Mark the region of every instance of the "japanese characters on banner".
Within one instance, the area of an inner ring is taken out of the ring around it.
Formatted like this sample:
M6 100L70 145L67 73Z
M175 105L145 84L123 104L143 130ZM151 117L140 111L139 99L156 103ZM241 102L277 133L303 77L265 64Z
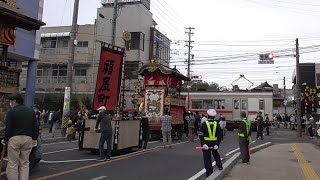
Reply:
M116 47L109 45L108 47L102 46L99 66L98 71L97 80L94 99L94 109L98 109L101 106L105 106L107 110L114 111L116 106L118 105L118 101L121 82L122 70L123 61L124 49Z

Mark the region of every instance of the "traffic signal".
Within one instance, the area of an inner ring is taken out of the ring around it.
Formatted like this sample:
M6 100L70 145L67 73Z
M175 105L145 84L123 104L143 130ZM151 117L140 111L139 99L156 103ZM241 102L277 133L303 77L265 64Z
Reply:
M305 107L308 107L309 103L307 102L305 102Z
M259 57L260 60L273 60L274 56L272 53L267 53L265 54L260 54Z

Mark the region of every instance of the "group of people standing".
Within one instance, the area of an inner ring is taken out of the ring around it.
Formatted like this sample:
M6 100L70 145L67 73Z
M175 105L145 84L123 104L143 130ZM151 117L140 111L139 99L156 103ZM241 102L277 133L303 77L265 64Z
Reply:
M269 128L271 125L270 121L269 120L268 114L265 114L265 115L264 119L262 116L262 112L259 111L257 114L257 117L255 118L257 126L257 137L255 138L259 139L260 137L262 141L263 139L263 131L265 127L266 129L267 135L268 137L270 133Z

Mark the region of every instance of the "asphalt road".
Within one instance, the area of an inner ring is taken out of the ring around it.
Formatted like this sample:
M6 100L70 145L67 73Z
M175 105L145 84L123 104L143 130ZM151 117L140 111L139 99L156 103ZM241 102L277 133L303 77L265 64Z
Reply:
M78 179L82 180L92 179L97 180L101 179L108 180L145 180L161 180L165 179L184 180L189 178L203 169L202 153L194 148L200 144L198 140L194 142L187 142L186 137L179 141L173 141L174 144L173 149L165 149L161 148L162 142L151 142L148 146L149 150L143 151L139 150L135 152L126 155L114 157L111 161L99 162L94 160L99 157L86 151L77 151L77 142L68 142L48 144L43 146L43 161L36 169L31 172L30 179L54 179L61 180ZM284 143L302 141L306 141L296 138L295 131L279 129L272 130L271 136L265 136L264 140L256 140L253 146L268 142L279 143ZM220 146L219 152L222 158L226 159L232 155L231 152L238 148L238 136L236 131L232 132L228 132ZM255 131L252 136L255 137Z

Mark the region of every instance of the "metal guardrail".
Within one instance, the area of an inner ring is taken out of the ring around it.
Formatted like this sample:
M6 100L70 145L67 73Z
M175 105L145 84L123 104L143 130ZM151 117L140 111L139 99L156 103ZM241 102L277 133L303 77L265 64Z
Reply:
M39 84L56 83L66 83L67 79L67 76L41 76L39 77L38 75L36 83L37 82ZM84 84L89 83L88 78L85 76L73 76L73 83Z
M40 54L43 55L62 54L69 54L70 52L69 53L69 48L43 48L41 49L40 50ZM93 54L93 49L88 47L77 47L76 49L76 53L85 54Z

